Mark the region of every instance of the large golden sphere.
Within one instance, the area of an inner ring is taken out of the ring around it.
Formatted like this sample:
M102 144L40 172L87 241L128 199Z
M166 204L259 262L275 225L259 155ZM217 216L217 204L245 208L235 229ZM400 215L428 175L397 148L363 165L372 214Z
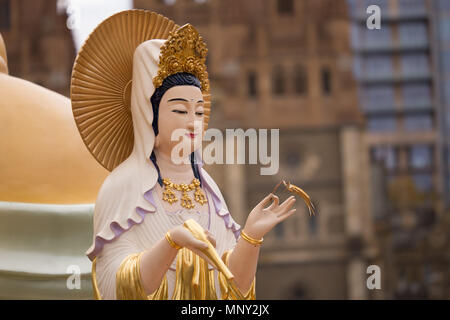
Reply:
M70 100L63 96L27 81L10 76L3 68L0 72L0 124L1 128L0 143L0 201L65 204L94 203L100 187L108 173L92 156L86 148L77 130L72 114ZM0 45L0 54L3 50L4 46Z

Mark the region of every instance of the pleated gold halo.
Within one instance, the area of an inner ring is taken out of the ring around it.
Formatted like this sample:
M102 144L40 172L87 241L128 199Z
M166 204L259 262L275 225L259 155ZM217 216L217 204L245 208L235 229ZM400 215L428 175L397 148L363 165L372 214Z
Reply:
M130 108L133 55L138 45L148 40L155 39L167 39L170 32L180 28L173 21L157 13L145 10L128 10L116 14L108 18L95 28L81 48L75 61L72 73L71 86L71 93L72 109L75 121L81 136L86 146L98 162L108 170L111 171L129 156L133 148L134 140L133 126ZM206 129L210 118L211 97L209 92L203 92L204 100L204 120Z

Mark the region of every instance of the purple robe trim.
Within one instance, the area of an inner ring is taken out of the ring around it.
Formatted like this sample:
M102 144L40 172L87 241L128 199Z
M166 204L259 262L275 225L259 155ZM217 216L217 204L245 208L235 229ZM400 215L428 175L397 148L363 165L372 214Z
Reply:
M88 256L91 261L100 253L106 243L109 243L113 241L122 234L133 226L137 224L141 224L144 220L146 214L154 212L155 211L150 211L137 207L136 211L140 217L140 221L136 221L131 218L127 219L128 226L127 228L123 228L115 221L110 224L110 228L113 232L115 236L111 239L107 239L100 236L95 236L95 243L94 250Z

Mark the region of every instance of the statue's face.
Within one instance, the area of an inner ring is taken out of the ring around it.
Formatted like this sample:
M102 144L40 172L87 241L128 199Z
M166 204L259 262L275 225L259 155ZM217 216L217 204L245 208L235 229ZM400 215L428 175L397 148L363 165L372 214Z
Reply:
M204 105L202 92L198 87L186 85L173 87L166 91L160 102L158 121L158 134L159 144L158 148L162 151L171 153L173 148L178 147L174 150L180 151L181 147L190 152L182 156L187 156L196 149L200 148L204 132ZM180 139L180 135L176 134L174 136L175 142L171 138L175 130L183 135L183 139Z

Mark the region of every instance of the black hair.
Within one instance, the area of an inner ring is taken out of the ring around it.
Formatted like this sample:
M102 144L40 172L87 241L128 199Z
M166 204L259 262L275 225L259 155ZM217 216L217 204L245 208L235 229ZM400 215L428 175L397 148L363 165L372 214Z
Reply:
M155 91L151 97L150 101L152 105L153 113L153 119L152 126L156 137L159 133L158 126L158 119L160 102L164 94L171 88L176 86L187 85L195 86L201 89L201 84L199 80L193 75L189 73L181 72L169 76L165 78L161 86L155 89ZM200 186L202 183L199 173L198 166L195 162L194 152L192 152L190 156L190 160L193 172L195 177L200 181ZM158 174L158 182L162 187L163 183L159 168L157 164L156 157L153 150L150 159L154 164Z

